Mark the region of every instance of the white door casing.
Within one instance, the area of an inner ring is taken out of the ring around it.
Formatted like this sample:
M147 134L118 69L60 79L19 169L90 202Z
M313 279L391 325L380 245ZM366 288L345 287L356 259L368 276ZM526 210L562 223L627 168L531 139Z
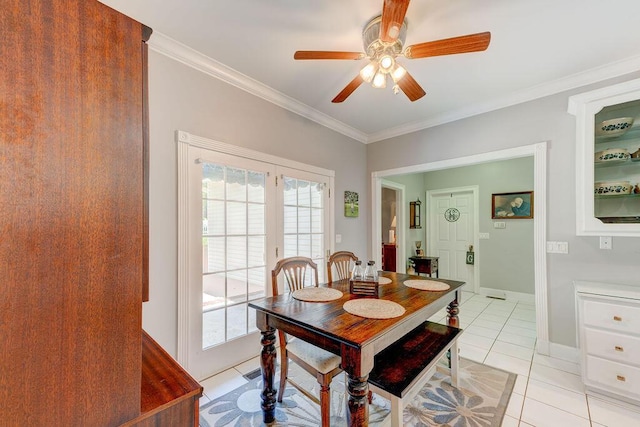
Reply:
M549 325L547 271L546 238L546 224L547 212L546 208L547 190L546 182L547 148L547 141L522 146L450 159L390 169L375 171L371 173L372 198L371 202L372 222L371 254L381 245L380 224L377 211L380 205L380 193L381 183L384 178L399 175L413 174L479 164L501 160L533 156L534 160L534 190L536 197L536 213L534 217L534 250L535 282L536 319L537 341L536 349L539 354L549 355L551 348L549 340Z

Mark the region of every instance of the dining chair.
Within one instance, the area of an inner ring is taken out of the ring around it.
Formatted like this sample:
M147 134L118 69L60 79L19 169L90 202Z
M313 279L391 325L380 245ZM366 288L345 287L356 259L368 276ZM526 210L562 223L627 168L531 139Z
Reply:
M320 405L322 426L330 426L330 384L333 378L343 371L340 367L341 357L336 355L298 338L290 338L283 332L278 330L281 354L281 367L279 388L277 401L282 402L285 386L287 381L293 386L310 399ZM306 257L292 257L279 260L272 272L272 288L274 296L279 295L278 277L281 272L290 292L303 288L307 284L318 287L318 272L316 263ZM289 358L299 366L316 378L320 386L320 399L293 381L288 376Z
M333 281L333 267L334 265L337 275L336 280L341 280L346 279L350 277L351 267L351 261L356 262L358 259L354 253L347 251L339 251L331 254L327 263L327 274L329 284Z

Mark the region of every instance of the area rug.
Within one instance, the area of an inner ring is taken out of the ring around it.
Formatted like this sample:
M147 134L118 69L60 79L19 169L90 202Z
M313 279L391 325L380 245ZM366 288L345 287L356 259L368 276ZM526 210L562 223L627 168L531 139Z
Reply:
M460 363L459 388L452 388L449 377L437 372L405 407L403 415L405 426L500 427L516 378L515 374L462 358ZM244 385L200 407L200 427L242 427L263 426L260 395L262 388L262 380L260 376ZM276 403L275 420L270 426L320 426L320 407L312 402L294 388L287 385L282 403ZM338 375L332 382L331 426L346 426L344 375ZM376 427L390 425L390 402L374 394L373 402L369 407L369 426ZM318 385L314 378L292 363L290 376L304 387L317 393Z

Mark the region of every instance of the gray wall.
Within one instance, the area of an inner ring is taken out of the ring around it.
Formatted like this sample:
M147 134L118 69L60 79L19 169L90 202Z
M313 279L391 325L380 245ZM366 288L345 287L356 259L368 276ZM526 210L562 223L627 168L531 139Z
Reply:
M529 294L534 294L533 219L506 219L492 220L491 194L518 191L528 191L533 189L533 157L521 158L430 172L423 174L425 190L433 190L478 185L479 191L479 232L489 233L489 240L480 240L480 246L477 250L480 281L482 287ZM494 229L493 224L496 221L506 222L506 229Z
M175 356L177 347L177 166L175 131L179 129L200 136L328 169L335 170L335 231L342 235L342 243L336 245L336 250L351 250L364 259L367 253L367 217L362 213L359 218L344 218L343 194L345 190L359 192L361 211L367 212L369 204L366 170L366 145L351 139L157 53L151 50L149 58L150 147L150 301L143 305L143 327L170 353Z
M547 254L548 275L547 280L548 291L550 342L575 347L575 320L573 280L595 280L630 284L640 286L640 238L613 238L613 250L599 250L599 237L578 237L575 233L575 117L567 113L568 96L623 81L640 77L640 73L635 73L624 78L619 78L491 112L368 145L367 150L367 166L369 173L379 171L522 146L548 140L547 186L548 190L547 239L554 241L565 241L569 243L569 254ZM428 94L422 102L428 103Z

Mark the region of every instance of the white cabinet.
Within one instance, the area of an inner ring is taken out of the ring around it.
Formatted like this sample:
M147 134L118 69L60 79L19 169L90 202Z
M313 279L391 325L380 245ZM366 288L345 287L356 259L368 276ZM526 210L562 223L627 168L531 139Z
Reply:
M578 342L581 354L582 378L588 393L594 392L606 395L635 404L640 404L640 286L619 285L579 281L575 282L577 312Z
M607 236L640 236L640 162L640 157L630 157L640 149L640 78L616 85L569 97L569 113L576 115L576 235Z

